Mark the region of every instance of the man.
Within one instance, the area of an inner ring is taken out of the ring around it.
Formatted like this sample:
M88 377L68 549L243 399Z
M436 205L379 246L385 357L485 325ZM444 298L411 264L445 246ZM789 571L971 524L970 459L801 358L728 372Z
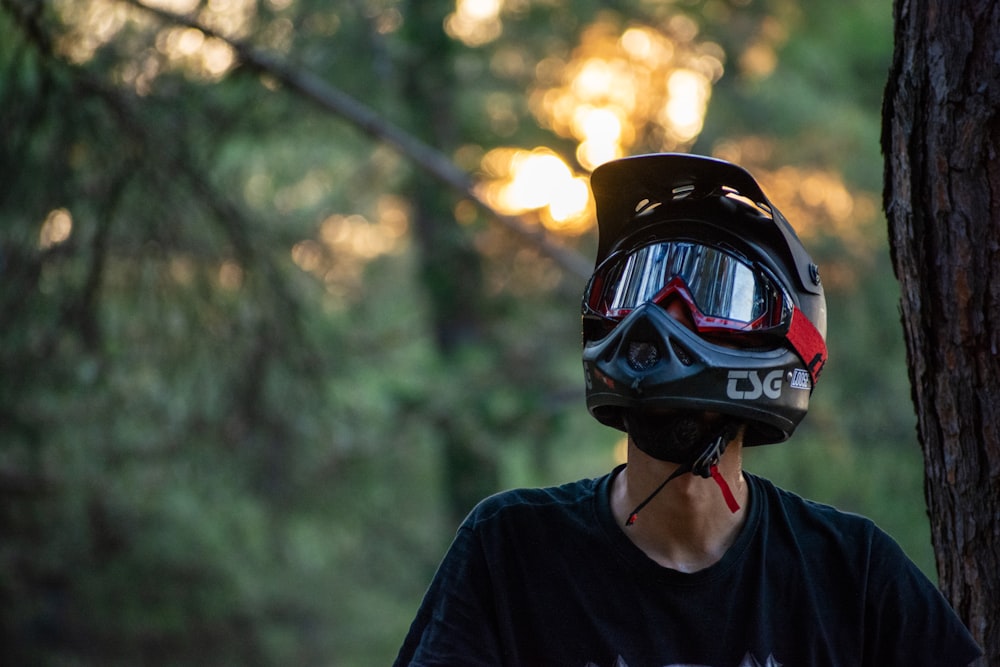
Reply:
M826 303L818 271L789 225L747 172L732 164L699 156L664 154L628 158L601 165L592 176L600 232L597 263L583 300L584 364L588 409L600 422L628 433L628 462L607 475L554 488L507 491L482 501L464 522L431 585L395 663L400 666L651 667L699 665L713 667L966 666L981 653L944 599L891 539L867 519L806 501L742 470L742 447L786 441L806 413L809 397L826 361Z

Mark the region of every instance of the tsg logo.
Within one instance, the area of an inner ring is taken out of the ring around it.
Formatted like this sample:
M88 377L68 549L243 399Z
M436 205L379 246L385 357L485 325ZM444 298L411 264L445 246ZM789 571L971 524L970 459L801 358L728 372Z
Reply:
M732 400L754 400L764 396L771 399L779 399L781 394L783 370L774 370L768 373L762 380L759 373L753 370L730 370L728 374L727 395Z

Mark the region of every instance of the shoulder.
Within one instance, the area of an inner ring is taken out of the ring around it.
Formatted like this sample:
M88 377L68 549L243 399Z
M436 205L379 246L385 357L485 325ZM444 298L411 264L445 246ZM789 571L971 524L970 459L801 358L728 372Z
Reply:
M520 520L549 521L557 517L571 517L577 515L592 513L596 495L610 475L604 475L600 477L584 479L556 486L510 489L490 496L479 502L464 521L463 528L478 530L494 524Z
M978 650L968 633L937 588L905 554L896 542L869 518L803 498L762 478L750 475L751 488L762 501L761 528L768 553L778 565L778 575L784 583L799 569L801 589L820 595L827 610L847 610L847 617L840 615L838 623L850 628L849 618L864 619L866 664L950 665L967 664L975 657Z
M828 553L837 552L852 558L864 557L866 562L874 551L882 558L894 559L902 556L902 552L892 538L878 527L874 521L862 515L841 510L833 506L804 498L793 492L780 488L768 480L751 475L751 483L764 501L764 516L772 534L786 530L798 543L823 549Z
M754 489L759 491L764 498L768 511L778 511L790 520L811 524L830 526L853 531L865 531L878 530L873 521L865 516L841 510L833 506L805 498L791 491L779 487L769 480L751 474L747 474Z
M575 507L588 503L594 498L598 488L608 476L604 475L600 477L583 479L556 486L519 488L502 491L480 501L470 514L466 522L476 524L493 520L500 515L525 511L557 511L571 510Z

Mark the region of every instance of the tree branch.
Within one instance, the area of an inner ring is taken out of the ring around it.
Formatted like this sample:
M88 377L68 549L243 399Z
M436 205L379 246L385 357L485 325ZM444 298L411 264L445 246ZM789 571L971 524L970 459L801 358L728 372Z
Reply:
M492 218L526 240L538 246L541 251L569 273L584 279L589 277L592 266L583 256L553 240L544 230L528 225L520 218L503 214L495 209L477 193L474 180L440 152L386 120L372 109L327 83L319 77L301 68L294 68L241 41L228 37L192 18L143 4L137 0L121 0L171 23L199 30L206 35L223 41L233 49L239 61L249 68L270 75L295 92L318 105L322 109L340 116L359 128L365 135L389 145L445 185L473 201Z

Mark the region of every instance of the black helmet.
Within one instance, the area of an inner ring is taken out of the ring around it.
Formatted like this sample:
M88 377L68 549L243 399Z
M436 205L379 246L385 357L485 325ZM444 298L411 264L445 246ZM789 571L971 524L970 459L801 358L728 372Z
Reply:
M583 299L583 356L588 410L601 422L624 431L623 410L685 410L724 414L746 423L745 445L757 445L787 440L806 413L811 392L826 360L826 304L817 269L789 224L746 170L722 160L683 154L651 154L604 163L592 173L591 183L596 202L599 237L596 265ZM683 306L685 324L665 311L674 304Z

